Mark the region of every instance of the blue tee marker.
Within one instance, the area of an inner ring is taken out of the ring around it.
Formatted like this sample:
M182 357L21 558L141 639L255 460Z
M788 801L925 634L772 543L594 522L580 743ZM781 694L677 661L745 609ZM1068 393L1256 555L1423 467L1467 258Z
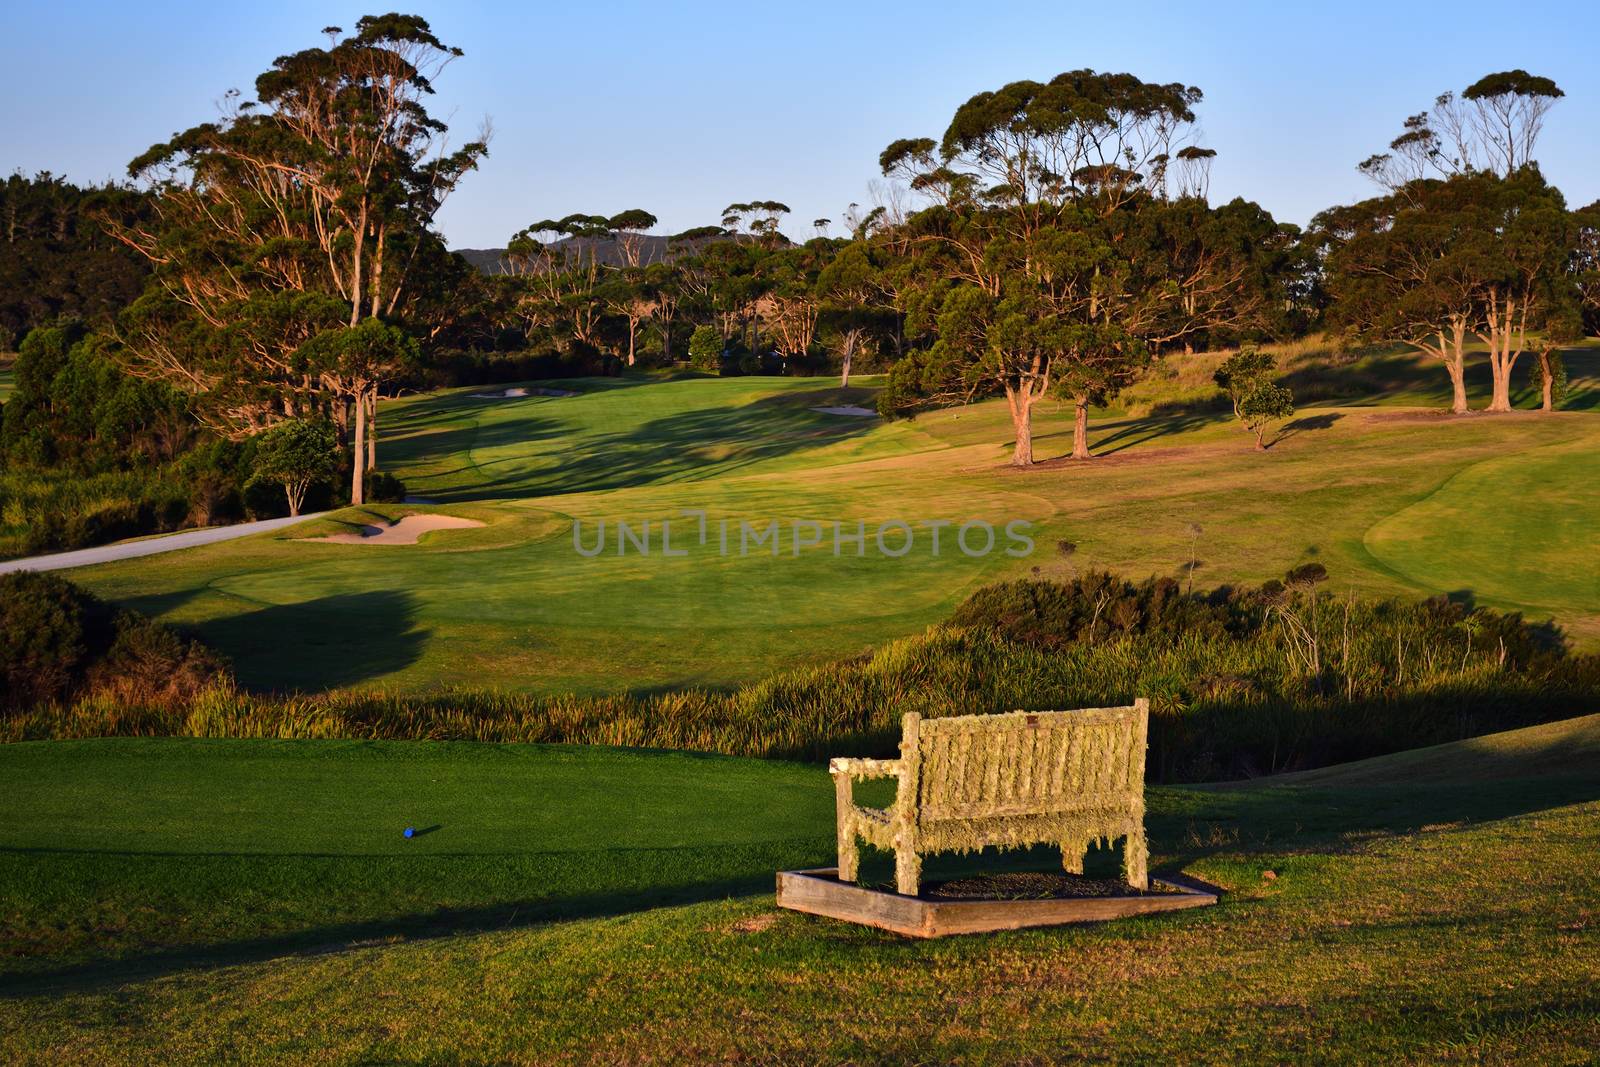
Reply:
M408 826L403 830L403 836L408 839L412 838L415 833L414 827Z

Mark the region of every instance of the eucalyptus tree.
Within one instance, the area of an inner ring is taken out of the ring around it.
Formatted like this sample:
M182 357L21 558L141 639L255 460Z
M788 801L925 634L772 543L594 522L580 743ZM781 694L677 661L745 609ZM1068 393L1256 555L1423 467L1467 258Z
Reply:
M1564 94L1553 80L1518 69L1485 75L1461 93L1446 92L1436 98L1432 111L1424 111L1406 118L1401 134L1391 142L1388 152L1373 155L1359 165L1359 170L1392 192L1425 177L1448 177L1474 170L1506 177L1535 161L1534 150L1548 112Z
M786 241L779 228L783 216L789 214L791 209L783 203L769 200L730 204L723 212L722 225L735 235L745 231L760 244L773 249Z
M622 267L636 269L642 266L642 250L645 233L657 224L657 217L645 210L636 208L619 212L606 220L606 226L612 239L615 243Z
M1141 257L1153 250L1143 215L1159 205L1170 161L1192 140L1200 90L1180 84L1149 84L1131 75L1078 70L1045 82L1019 81L976 95L958 109L940 142L915 137L896 141L879 158L885 175L899 177L932 203L906 223L925 284L908 302L908 323L928 332L933 342L898 365L880 403L888 411L905 410L923 402L953 402L997 392L1005 396L1015 432L1013 464L1032 464L1032 410L1053 389L1070 397L1076 410L1073 458L1089 458L1087 426L1090 405L1107 400L1142 371L1172 329L1166 311L1176 289Z
M1417 179L1383 197L1322 213L1313 223L1328 248L1326 285L1333 299L1330 320L1362 337L1405 343L1443 362L1452 383L1452 411L1460 415L1470 410L1464 381L1468 337L1477 337L1487 347L1493 385L1488 411L1511 411L1510 383L1517 360L1527 348L1529 332L1559 320L1571 282L1566 269L1572 246L1570 218L1560 193L1546 183L1535 165L1526 165L1504 179L1487 171L1469 170L1444 179Z
M1470 252L1460 243L1459 219L1474 201L1468 178L1451 181L1420 179L1404 187L1405 191L1323 211L1311 223L1325 249L1325 284L1332 301L1328 314L1331 325L1361 340L1402 342L1443 364L1452 386L1452 412L1463 415L1470 409L1465 384L1466 344L1474 319L1477 272Z
M153 192L156 217L150 225L110 223L113 234L152 262L155 281L126 317L121 333L139 371L216 401L199 406L219 428L238 436L322 402L316 379L298 355L306 342L324 329L397 314L415 279L415 266L440 205L487 151L487 134L451 151L446 126L425 109L436 76L462 52L441 42L419 16L363 16L351 35L330 27L326 45L281 56L256 80L254 101L230 92L222 119L192 127L138 156L128 169Z

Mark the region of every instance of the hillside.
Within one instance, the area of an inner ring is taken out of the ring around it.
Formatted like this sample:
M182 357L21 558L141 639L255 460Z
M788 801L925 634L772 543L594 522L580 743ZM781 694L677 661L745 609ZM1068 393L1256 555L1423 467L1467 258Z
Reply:
M844 394L823 378L603 379L556 383L579 396L484 397L478 388L411 396L384 406L380 457L431 510L484 522L484 528L441 531L405 547L304 543L327 526L77 571L75 581L168 621L191 625L233 658L246 684L273 687L489 685L549 693L740 685L784 668L850 655L939 621L978 584L1012 576L1062 577L1091 566L1134 576L1182 574L1193 554L1199 584L1260 583L1308 560L1327 566L1336 590L1417 597L1450 593L1556 620L1584 643L1600 635L1585 539L1534 535L1600 523L1583 458L1600 446L1600 420L1586 410L1447 420L1426 415L1446 378L1418 360L1385 359L1341 371L1385 386L1373 401L1337 398L1307 403L1268 453L1257 453L1227 414L1204 402L1175 410L1098 412L1091 426L1092 464L1048 462L1025 474L1003 467L1011 436L1002 401L990 401L891 423L816 410L871 402L871 384ZM1036 551L1026 559L917 551L899 559L877 555L725 553L694 543L687 559L615 553L615 520L686 523L684 508L738 522L1031 521ZM1043 456L1057 456L1071 438L1071 410L1042 404L1035 438ZM1599 397L1595 349L1570 354L1574 406L1588 407ZM573 550L573 521L592 539L600 521L612 522L608 551L590 560ZM1476 508L1485 491L1520 503L1517 508Z

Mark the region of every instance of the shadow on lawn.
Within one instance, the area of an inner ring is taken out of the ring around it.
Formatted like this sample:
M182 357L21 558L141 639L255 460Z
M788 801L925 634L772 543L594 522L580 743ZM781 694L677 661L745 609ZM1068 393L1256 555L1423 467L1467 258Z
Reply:
M405 590L376 590L334 595L297 603L268 606L192 626L199 635L231 658L241 685L293 689L328 689L364 683L408 667L419 659L430 632L417 626L417 599Z
M400 439L384 447L392 461L427 466L430 480L475 470L481 477L471 485L426 491L431 500L453 502L600 491L721 476L755 463L864 434L877 425L877 420L824 415L810 410L806 394L782 393L734 407L703 407L651 419L628 429L575 437L558 464L554 458L522 449L498 459L485 457L495 449L511 445L531 445L574 434L561 400L482 401L519 404L518 418L493 420ZM448 417L442 408L453 408L460 402L450 397L415 405L415 409L393 419L397 434L409 434ZM819 404L837 400L838 390L818 389L812 398ZM438 469L437 465L458 454L465 462L454 469Z
M1394 785L1317 786L1269 785L1234 788L1168 788L1153 790L1146 824L1154 850L1163 854L1159 870L1176 870L1218 853L1271 853L1300 852L1336 854L1352 851L1375 837L1411 833L1431 828L1489 822L1600 799L1600 770L1503 779Z
M0 975L0 999L18 999L40 995L85 991L192 971L260 962L286 957L311 957L359 949L394 940L414 941L532 927L552 922L613 917L656 908L753 895L772 890L775 872L764 870L750 875L661 887L639 892L618 892L496 903L480 907L448 908L405 916L336 923L310 929L200 947L176 947L118 959L85 962L48 970Z
M1600 766L1593 766L1592 742L1561 739L1533 751L1420 754L1403 768L1370 768L1371 773L1393 774L1397 783L1370 785L1261 783L1151 789L1147 822L1157 874L1180 872L1197 861L1218 855L1342 854L1391 835L1488 822L1600 799ZM537 926L554 922L613 917L660 907L772 893L774 870L825 864L830 841L771 843L753 855L707 856L699 874L664 875L655 851L607 853L603 878L614 884L596 891L522 899L341 922L204 946L174 946L121 957L0 976L0 998L10 999L106 987L190 971L291 957L334 953L397 939L418 940ZM976 870L1057 870L1059 852L1044 846L1022 852L930 857L924 871L929 880L959 876ZM1100 877L1115 872L1119 857L1115 849L1095 848L1086 859L1087 874ZM887 855L869 849L863 853L863 878L883 881L892 867ZM525 877L536 885L545 856L527 856ZM413 896L427 897L427 885L413 885ZM348 864L383 862L349 857Z

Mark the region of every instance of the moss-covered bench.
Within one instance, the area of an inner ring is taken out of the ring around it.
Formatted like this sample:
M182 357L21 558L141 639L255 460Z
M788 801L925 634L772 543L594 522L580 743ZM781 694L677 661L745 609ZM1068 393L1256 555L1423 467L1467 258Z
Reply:
M1093 841L1124 839L1123 871L1130 886L1148 889L1146 840L1144 834L1144 780L1148 703L1141 699L1126 707L966 716L926 719L913 712L903 716L899 759L835 758L829 762L837 793L838 878L848 882L857 877L859 839L896 853L896 889L905 896L918 894L922 856L935 853L1045 844L1060 845L1067 871L1081 874L1084 854ZM863 807L853 800L854 781L882 777L897 778L896 800L888 810Z

